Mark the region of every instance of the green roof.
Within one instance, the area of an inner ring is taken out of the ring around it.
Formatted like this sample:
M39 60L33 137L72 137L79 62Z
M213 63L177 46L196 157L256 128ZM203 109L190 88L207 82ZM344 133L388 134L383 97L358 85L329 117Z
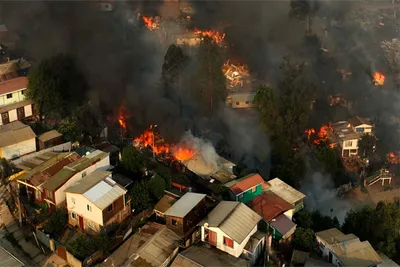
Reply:
M62 185L70 178L77 173L87 168L102 159L108 156L108 153L97 150L92 153L66 166L57 173L47 181L43 185L42 187L48 190L52 191L58 189Z

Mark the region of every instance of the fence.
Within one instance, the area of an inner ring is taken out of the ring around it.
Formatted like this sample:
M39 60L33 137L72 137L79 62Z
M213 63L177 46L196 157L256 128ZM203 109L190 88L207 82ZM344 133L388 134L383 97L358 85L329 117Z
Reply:
M14 160L12 160L12 163L16 165L19 164L23 163L22 162L34 157L38 155L40 155L46 152L60 152L71 151L72 147L72 146L71 142L68 142L52 147L36 152L26 155Z
M37 228L35 232L36 234L36 236L40 243L47 247L48 248L53 252L56 252L56 247L54 241L49 237Z

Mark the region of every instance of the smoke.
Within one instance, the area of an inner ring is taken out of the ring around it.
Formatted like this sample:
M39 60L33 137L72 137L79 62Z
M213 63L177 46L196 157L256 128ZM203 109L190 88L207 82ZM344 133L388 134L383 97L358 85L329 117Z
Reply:
M318 210L322 215L335 217L336 216L339 222L343 223L347 213L351 208L351 204L344 199L339 197L336 190L331 176L320 172L314 172L307 174L301 186L300 191L306 194L305 203L306 209L314 210Z

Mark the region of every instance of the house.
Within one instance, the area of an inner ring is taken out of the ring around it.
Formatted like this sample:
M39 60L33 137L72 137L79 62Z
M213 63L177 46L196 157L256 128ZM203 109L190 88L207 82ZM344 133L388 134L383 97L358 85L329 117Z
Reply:
M258 214L268 223L272 230L272 238L279 241L283 239L284 240L290 238L296 229L296 225L290 219L294 211L295 207L291 204L280 197L271 191L266 191L249 202L247 204L250 208Z
M68 220L70 225L77 227L83 231L89 230L97 232L110 225L123 222L131 213L130 200L126 194L127 190L113 180L111 176L111 172L98 170L96 170L86 176L65 190L68 214L69 218Z
M36 204L45 203L55 206L63 204L65 200L65 190L81 179L97 169L102 169L104 170L109 168L109 158L107 153L97 150L82 157L74 152L70 153L63 153L47 152L42 155L41 156L46 158L42 163L18 177L17 182L27 187L28 191L28 195L32 195Z
M184 46L195 47L199 45L202 39L200 36L193 33L187 33L185 34L177 35L175 36L176 44L179 46Z
M14 121L19 120L30 119L34 114L34 112L31 100L26 100L24 95L28 82L27 77L20 77L0 82L0 125L6 124Z
M326 261L335 265L336 266L380 266L378 265L384 262L368 241L361 242L358 237L353 234L344 234L336 228L333 228L315 233L318 245L321 252Z
M180 237L174 232L169 229L165 226L154 222L149 222L138 230L137 232L128 239L115 251L100 265L113 267L120 266L152 266L156 267L161 266L168 266L178 253Z
M172 261L171 267L207 267L224 266L243 267L247 267L252 265L248 260L234 257L227 253L221 251L215 248L208 248L204 246L200 245L194 245L179 253L173 262Z
M340 148L342 157L347 157L358 154L358 141L363 134L372 134L373 124L367 119L356 116L356 117L351 118L347 121L342 121L332 124L332 133L329 134L329 138L333 144L337 144Z
M156 216L160 217L164 217L164 213L173 205L176 203L179 198L179 196L171 193L169 192L165 192L165 194L157 203L154 208L154 213L155 211Z
M6 125L0 125L0 158L10 159L14 159L22 156L36 151L36 136L30 127L26 125L19 121L15 121Z
M286 215L290 218L292 218L293 214L304 208L304 201L305 195L287 184L278 178L274 178L274 179L268 181L269 186L264 190L269 191L270 191L277 195L281 198L295 207L293 211L292 209L291 215L290 213L286 213Z
M63 135L56 130L53 130L46 132L38 136L38 144L39 150L41 150L49 148L63 143Z
M184 195L164 213L166 220L166 224L168 228L173 231L184 240L184 246L188 246L196 240L196 235L194 232L198 222L206 215L206 196L207 195L189 192Z
M258 231L258 223L263 219L259 215L244 204L240 202L226 201L221 201L199 224L201 231L201 241L206 242L220 250L221 250L237 258L242 255L248 242L252 242L252 236L261 234ZM252 245L252 249L251 254L254 255L253 262L261 255L263 250L264 239L262 238L256 246Z
M246 203L262 193L262 184L264 184L263 178L258 174L253 173L232 181L225 184L225 187L229 188L231 200L235 201L239 201L243 203Z
M253 106L253 101L255 97L256 93L254 92L237 92L233 93L229 93L226 99L226 106L234 109L247 108L252 108Z

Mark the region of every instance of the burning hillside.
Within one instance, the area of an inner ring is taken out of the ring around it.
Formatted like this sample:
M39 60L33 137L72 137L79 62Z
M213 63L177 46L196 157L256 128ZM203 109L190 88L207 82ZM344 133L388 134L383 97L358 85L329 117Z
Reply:
M159 16L153 17L142 16L142 21L143 19L144 24L149 31L153 31L160 28L160 18Z
M400 152L398 151L396 152L391 152L386 155L386 159L389 164L399 165L400 163Z
M328 140L328 134L333 131L331 124L327 124L329 125L323 125L317 133L316 130L312 128L310 129L306 129L305 132L306 135L308 140L312 140L313 139L312 143L316 145L318 145L324 142L327 142ZM334 146L334 144L329 144L332 149Z
M208 37L212 39L216 44L222 45L223 42L225 38L225 33L220 33L219 31L207 30L200 30L195 28L194 30L194 34L197 35L199 35L203 37Z

